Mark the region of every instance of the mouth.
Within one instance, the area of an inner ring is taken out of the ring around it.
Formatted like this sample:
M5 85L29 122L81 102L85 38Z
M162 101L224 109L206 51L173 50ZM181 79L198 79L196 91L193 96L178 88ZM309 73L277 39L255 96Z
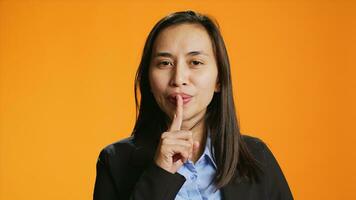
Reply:
M191 95L188 95L184 93L174 93L172 94L167 97L170 103L171 103L176 106L177 105L177 101L176 96L179 95L181 96L183 101L183 105L185 105L189 103L191 101L192 97Z

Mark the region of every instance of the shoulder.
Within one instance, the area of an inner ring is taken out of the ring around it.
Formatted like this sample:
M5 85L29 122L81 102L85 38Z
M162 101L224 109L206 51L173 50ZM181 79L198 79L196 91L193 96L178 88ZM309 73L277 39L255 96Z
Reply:
M116 154L120 151L125 151L130 150L135 148L134 140L132 136L114 142L106 146L101 150L104 151L104 152L114 156Z
M270 161L275 159L271 151L266 143L266 142L259 138L252 136L244 134L243 136L242 134L242 140L246 146L250 154L252 154L253 157L263 165L267 165Z
M148 143L140 142L133 136L128 137L112 143L106 146L101 150L98 158L98 162L102 162L103 164L112 166L115 168L119 167L136 166L146 166L152 160L154 153L154 148Z
M257 153L262 151L267 147L265 143L262 139L252 136L244 134L243 136L242 134L242 140L244 144L246 144L247 147L251 154L252 153Z
M264 141L263 143L262 139L252 136L245 134L243 134L242 137L242 139L248 146L253 147L257 147L264 144Z
M293 197L290 189L286 179L280 166L279 166L278 162L273 154L264 141L258 138L246 135L243 135L242 137L249 151L256 160L260 163L264 173L263 180L264 178L264 184L268 192L268 196L272 199L293 199Z
M131 152L136 149L136 145L135 144L134 139L132 136L114 142L105 146L105 147L101 149L99 156L98 161L107 162L111 159L116 158L124 159L131 155Z

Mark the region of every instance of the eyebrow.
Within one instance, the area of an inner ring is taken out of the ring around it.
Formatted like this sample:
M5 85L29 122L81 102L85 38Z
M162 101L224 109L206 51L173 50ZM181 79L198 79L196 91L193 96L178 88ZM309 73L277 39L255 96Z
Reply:
M209 56L209 55L202 51L193 51L189 52L185 55L188 56L203 55L207 56L208 58ZM167 52L159 52L155 54L154 57L168 57L172 58L174 57L171 53Z

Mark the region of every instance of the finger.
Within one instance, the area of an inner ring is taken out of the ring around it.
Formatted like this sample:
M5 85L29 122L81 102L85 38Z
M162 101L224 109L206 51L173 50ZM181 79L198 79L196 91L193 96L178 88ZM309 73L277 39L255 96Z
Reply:
M177 160L177 161L173 163L173 166L178 169L179 168L184 164L182 160L180 159Z
M193 155L194 154L198 152L199 150L200 143L198 141L194 141L192 147L190 154L188 159L192 159Z
M176 154L172 156L172 159L173 163L174 163L182 159L182 156L180 154Z
M193 146L193 152L198 152L200 144L198 141L194 141Z
M178 154L174 154L172 157L173 164L174 163L176 163L178 161L182 161L182 163L183 163L187 162L189 157L188 158L188 154L186 155L187 154L176 153Z
M192 131L181 130L179 131L166 132L161 135L161 139L165 139L168 138L173 139L177 139L192 140L193 139L193 135Z
M169 153L172 157L173 160L174 156L176 159L176 156L174 155L179 154L181 156L180 159L185 162L188 159L190 151L190 148L185 146L177 145L172 145L171 147L170 145L170 150L167 149Z
M181 140L166 138L168 139L163 140L162 145L179 145L184 146L188 148L193 148L193 142L189 140L183 140L179 139Z
M177 95L176 98L177 105L176 106L176 112L172 121L172 123L169 131L173 131L180 130L183 118L183 101L181 96L179 95Z

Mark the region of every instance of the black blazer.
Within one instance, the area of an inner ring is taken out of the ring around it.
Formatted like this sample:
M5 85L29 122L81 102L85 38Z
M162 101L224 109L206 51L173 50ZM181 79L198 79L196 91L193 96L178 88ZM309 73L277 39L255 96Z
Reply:
M97 173L93 196L95 200L124 200L128 199L137 200L167 200L174 199L176 195L185 181L185 177L177 173L172 174L157 166L153 161L154 152L149 147L142 145L138 145L132 137L128 138L109 145L102 150L97 161ZM227 200L289 200L293 198L287 182L277 162L272 153L264 142L257 138L245 135L243 135L243 139L247 145L249 150L255 158L260 162L265 173L261 174L259 183L240 182L231 182L221 189L222 195L222 199Z

